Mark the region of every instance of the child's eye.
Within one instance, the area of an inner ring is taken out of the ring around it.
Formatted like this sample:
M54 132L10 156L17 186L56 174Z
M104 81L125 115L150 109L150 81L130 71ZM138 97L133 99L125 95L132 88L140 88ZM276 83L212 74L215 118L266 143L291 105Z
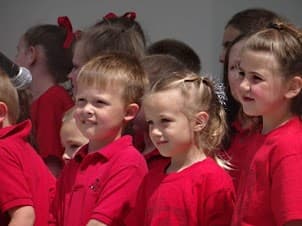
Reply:
M71 146L70 144L70 148L74 150L78 149L81 145L76 144L72 144Z
M244 77L245 76L245 72L244 72L240 70L239 73L238 71L239 76Z
M264 80L262 78L256 75L255 75L252 77L254 81L258 82Z
M96 104L100 106L101 105L108 105L108 103L101 99L97 99L96 102Z
M152 120L148 120L145 122L149 125L153 125L153 121Z
M77 106L81 106L85 103L85 99L83 98L77 98L76 100L76 104Z
M161 121L161 123L168 123L172 121L173 120L171 120L167 118L162 118Z

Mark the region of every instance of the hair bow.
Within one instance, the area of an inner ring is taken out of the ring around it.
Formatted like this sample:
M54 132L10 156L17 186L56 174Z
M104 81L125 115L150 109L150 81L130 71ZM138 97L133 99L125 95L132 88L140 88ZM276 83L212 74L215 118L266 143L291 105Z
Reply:
M74 35L72 29L72 25L68 17L66 16L61 16L59 17L58 17L57 21L59 26L65 28L67 32L66 35L65 40L63 46L63 48L68 48L70 47L72 42L74 38Z
M127 18L131 20L135 20L136 18L136 13L134 12L127 12L121 16L122 17ZM108 20L112 19L117 18L120 16L118 16L114 13L112 12L110 12L106 14L103 18L106 19L110 19Z

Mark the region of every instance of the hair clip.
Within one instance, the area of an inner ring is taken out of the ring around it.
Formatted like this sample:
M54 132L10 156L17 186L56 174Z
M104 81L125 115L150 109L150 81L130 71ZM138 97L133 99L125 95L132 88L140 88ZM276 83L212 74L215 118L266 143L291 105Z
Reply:
M103 18L104 19L113 19L118 17L115 13L111 12L107 13Z
M136 13L134 12L127 12L121 17L123 17L127 18L131 20L135 20L136 18Z
M127 18L131 20L135 20L136 18L136 13L134 12L127 12L125 13L120 17L122 17ZM119 18L119 16L118 16L114 13L112 12L110 12L106 14L103 18L103 19L107 19L107 20Z
M72 42L74 38L74 35L72 29L72 25L68 17L66 16L61 16L59 17L58 17L57 21L59 26L65 28L67 32L63 46L63 48L68 48L70 47Z
M268 28L272 28L280 31L283 30L284 30L284 24L283 23L279 23L273 22L269 24L268 27Z

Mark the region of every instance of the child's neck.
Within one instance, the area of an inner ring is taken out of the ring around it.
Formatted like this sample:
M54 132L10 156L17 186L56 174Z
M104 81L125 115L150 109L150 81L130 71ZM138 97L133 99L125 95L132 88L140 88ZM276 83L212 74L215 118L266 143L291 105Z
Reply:
M113 142L121 138L122 137L121 132L114 137L110 137L106 139L100 140L89 140L88 147L88 153L91 153L99 151L99 150Z
M38 99L39 97L51 87L56 84L55 83L55 82L52 75L48 72L44 70L43 70L33 69L35 70L31 70L31 71L33 78L30 87L32 93L33 99L34 100Z
M275 113L274 117L270 116L264 116L262 117L263 121L262 134L266 134L279 127L283 125L288 121L295 115L289 111L283 111L280 109L276 110L276 115Z
M179 172L189 167L198 162L200 162L207 158L203 151L199 149L196 149L189 152L188 151L184 157L184 155L175 157L171 157L171 163L167 169L166 172L167 173Z

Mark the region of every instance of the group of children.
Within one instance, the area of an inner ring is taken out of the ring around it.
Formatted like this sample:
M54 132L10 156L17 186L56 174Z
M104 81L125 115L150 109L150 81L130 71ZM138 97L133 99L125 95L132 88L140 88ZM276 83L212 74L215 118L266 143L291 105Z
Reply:
M83 32L73 33L71 24L67 17L58 17L58 25L40 25L29 29L20 39L16 61L21 66L28 67L33 77L33 82L29 88L32 95L30 118L18 123L20 107L18 94L5 73L1 71L0 96L0 168L2 184L0 188L0 225L115 226L203 225L236 226L252 225L257 226L302 226L302 181L302 143L300 139L302 133L301 110L302 102L302 31L273 12L262 9L249 9L235 14L226 25L223 40L223 50L219 59L224 65L224 82L227 101L223 106L219 98L214 81L200 73L201 63L195 52L187 44L169 38L147 46L143 31L136 19L136 14L130 11L121 16L110 13ZM68 93L63 83L67 81L67 73L72 83L72 95ZM33 141L31 146L27 140L33 123Z

